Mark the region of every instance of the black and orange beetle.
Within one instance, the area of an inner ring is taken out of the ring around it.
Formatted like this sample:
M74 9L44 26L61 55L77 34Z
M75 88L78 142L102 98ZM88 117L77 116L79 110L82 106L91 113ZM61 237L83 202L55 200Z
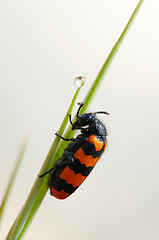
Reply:
M106 141L107 132L105 126L101 122L96 116L96 114L108 114L107 112L101 111L93 113L85 113L79 116L80 109L85 105L81 102L76 115L77 120L73 123L71 119L71 115L69 115L70 124L72 125L72 130L79 130L82 132L76 138L72 138L68 139L64 138L56 133L57 136L66 141L71 141L67 147L64 151L62 157L55 163L54 167L47 172L40 176L41 177L51 172L49 181L50 191L51 195L59 199L64 199L71 195L81 184L86 178L92 170L101 156L105 150L107 145L107 139Z

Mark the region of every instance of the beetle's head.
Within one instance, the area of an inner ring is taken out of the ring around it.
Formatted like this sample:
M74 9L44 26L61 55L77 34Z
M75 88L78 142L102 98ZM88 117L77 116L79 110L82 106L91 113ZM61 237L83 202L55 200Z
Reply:
M73 131L75 129L85 129L85 127L87 127L91 126L91 125L96 123L98 121L96 115L97 114L108 114L107 112L101 111L93 113L85 113L81 115L79 115L79 113L80 109L85 105L82 103L78 104L80 105L79 107L76 115L77 119L73 124L72 122L72 127Z
M81 128L89 126L94 123L97 118L95 114L93 113L86 113L84 114L83 114L77 117L77 120L73 123L72 127L73 131L75 129L83 129Z

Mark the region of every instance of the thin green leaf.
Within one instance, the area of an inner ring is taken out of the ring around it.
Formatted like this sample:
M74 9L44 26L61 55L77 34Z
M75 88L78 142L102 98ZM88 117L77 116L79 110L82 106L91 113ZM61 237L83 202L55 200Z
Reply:
M7 239L13 240L17 240L21 238L26 230L32 219L39 207L48 189L48 176L47 174L45 178L41 178L37 177L32 188L28 197L24 205L16 219L6 238ZM39 175L40 175L46 172L52 166L51 161L58 145L60 141L60 137L55 137L55 138L48 154L40 171ZM60 128L58 132L62 135L65 129L68 122L68 114L71 114L73 108L80 90L80 88L79 87L76 91L69 108L65 116Z
M92 85L87 94L83 102L84 102L84 108L83 106L80 112L81 113L85 112L85 111L88 107L98 88L104 78L105 75L109 67L111 62L116 54L128 31L128 30L132 24L139 9L144 0L140 0L138 4L128 22L126 26L121 34L119 38L115 44L106 60L103 65L95 80ZM60 143L59 148L58 148L53 161L54 161L54 164L61 156L61 152L63 152L66 147L68 143L64 141ZM71 138L74 134L74 130L73 132L71 126L69 126L64 136L66 138ZM75 120L75 116L73 120L74 122ZM60 148L60 152L59 150Z
M4 210L6 204L10 193L13 186L14 181L17 174L17 172L19 168L19 167L24 155L28 142L28 138L26 138L23 142L21 147L20 150L19 155L16 161L13 171L11 176L7 187L6 190L5 194L0 207L0 223L1 221Z

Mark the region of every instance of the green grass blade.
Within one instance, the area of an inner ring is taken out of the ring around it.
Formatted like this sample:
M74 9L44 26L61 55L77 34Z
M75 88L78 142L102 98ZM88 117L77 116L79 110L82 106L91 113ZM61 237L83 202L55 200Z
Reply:
M144 1L145 0L140 0L134 11L119 38L115 44L106 60L103 65L95 80L90 89L84 100L85 105L84 106L81 110L81 113L85 111L93 97L95 92L96 92L107 71L109 67L121 44L126 36L127 33L135 18L141 6Z
M36 179L28 197L24 205L16 219L6 238L7 239L11 240L16 240L21 239L21 238L26 231L27 228L31 222L32 219L39 207L48 189L48 175L45 176L47 177L40 179L38 176ZM40 171L39 175L46 172L52 165L53 164L49 165L52 161L53 156L59 143L60 139L59 137L55 137L55 139L46 158L42 167ZM59 130L59 134L63 134L64 131L66 127L68 120L68 114L71 114L73 108L80 90L80 88L79 87L76 91L69 108L67 112Z
M94 95L103 79L113 59L117 52L127 33L134 20L136 15L144 0L140 0L138 4L128 22L124 29L119 38L115 44L107 58L102 67L96 78L88 92L83 102L84 102L84 108L83 106L80 112L81 113L85 112L85 111L90 103L90 102L94 96ZM55 162L60 158L61 154L61 152L63 152L66 147L68 143L69 142L62 141L64 142L61 142L57 151L54 158L54 162ZM74 131L72 131L71 126L69 126L64 136L66 138L70 138L74 135ZM72 120L75 121L75 118ZM60 152L59 150L60 148Z
M48 188L48 176L44 177L46 178L41 179L37 178L25 204L14 223L6 239L9 240L17 240L21 238L26 230L37 210ZM102 80L110 64L125 36L137 13L143 1L144 0L140 0L129 21L125 28L109 55L101 69L98 75L88 93L84 100L85 106L81 109L81 113L85 111L89 104L94 94ZM53 143L45 161L40 172L40 174L44 173L46 171L57 161L58 157L57 148L59 145L60 138L56 137L55 138L54 143ZM69 127L64 136L68 138L72 136L73 134L70 127ZM65 144L63 140L60 145L60 155L63 150L64 150L65 146ZM63 128L60 128L59 133L61 136L63 133ZM64 126L65 124L65 119L64 121ZM70 113L71 111L67 112ZM54 155L54 160L53 158Z
M14 181L17 174L17 172L19 168L19 167L24 155L28 142L28 138L26 138L22 144L21 148L20 149L19 155L16 161L13 171L8 184L5 194L0 207L0 223L2 218L2 217L6 203L7 203L8 197L13 186Z

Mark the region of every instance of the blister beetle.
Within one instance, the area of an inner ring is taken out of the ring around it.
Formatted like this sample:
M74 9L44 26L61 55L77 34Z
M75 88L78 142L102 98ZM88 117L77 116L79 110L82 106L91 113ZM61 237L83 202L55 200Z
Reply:
M81 184L86 178L92 170L101 156L105 150L107 146L107 138L106 140L107 132L105 127L97 117L96 114L108 114L107 112L101 111L93 113L85 113L79 116L80 109L85 105L81 102L76 115L77 120L73 123L71 119L71 115L69 115L70 124L72 125L72 130L79 130L82 132L76 138L72 138L68 139L61 136L56 133L56 135L65 141L70 141L67 147L64 151L62 157L55 163L54 167L45 173L38 177L42 177L50 172L51 172L49 181L50 191L53 196L59 199L64 199L71 195Z

